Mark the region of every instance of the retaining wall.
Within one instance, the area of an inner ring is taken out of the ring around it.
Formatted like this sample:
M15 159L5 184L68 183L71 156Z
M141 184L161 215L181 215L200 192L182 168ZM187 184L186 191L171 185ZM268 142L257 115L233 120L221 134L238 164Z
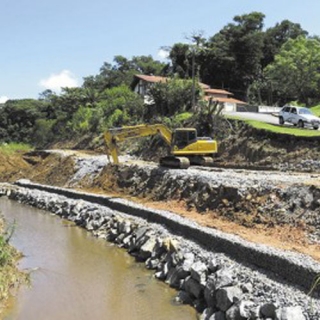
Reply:
M206 228L201 227L169 212L149 209L125 200L36 184L26 181L19 181L17 187L6 184L0 185L0 194L8 195L12 199L50 211L64 218L71 220L102 238L112 241L125 248L140 261L144 261L147 267L156 270L155 276L180 290L178 295L180 301L192 304L201 314L201 319L227 319L231 320L246 319L319 319L318 309L310 310L303 294L295 289L288 289L288 285L280 281L280 285L269 279L276 274L265 276L257 274L258 270L238 265L221 253L226 253L239 262L249 261L257 266L272 270L303 286L304 281L310 281L310 274L316 274L320 272L319 264L305 256L282 252L262 246L251 244L236 237ZM192 240L201 245L199 248L187 241ZM172 237L163 226L167 227L172 235L176 233L177 237ZM285 291L280 293L282 285ZM209 250L210 254L202 248ZM278 295L275 300L276 291Z
M275 273L288 281L301 286L308 291L311 287L316 276L320 274L320 264L308 256L287 251L278 250L264 245L252 243L244 240L237 236L228 234L209 228L202 227L194 223L189 220L165 211L159 210L151 210L146 207L126 200L88 193L80 192L74 190L37 184L22 180L19 180L16 184L25 188L41 190L58 194L74 199L79 199L106 206L112 209L145 219L150 222L157 223L166 227L173 233L184 237L199 244L209 250L225 253L240 262L245 262Z

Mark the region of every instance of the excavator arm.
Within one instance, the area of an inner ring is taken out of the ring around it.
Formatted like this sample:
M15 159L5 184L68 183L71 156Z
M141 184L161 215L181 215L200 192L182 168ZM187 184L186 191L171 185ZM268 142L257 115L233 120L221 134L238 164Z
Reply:
M117 143L125 140L140 137L153 136L159 134L168 145L170 146L172 142L172 134L171 130L162 124L155 124L153 125L145 125L127 126L116 128L110 129L104 133L104 138L106 147L106 151L107 155L112 157L114 163L119 165L119 160L118 155L119 155Z

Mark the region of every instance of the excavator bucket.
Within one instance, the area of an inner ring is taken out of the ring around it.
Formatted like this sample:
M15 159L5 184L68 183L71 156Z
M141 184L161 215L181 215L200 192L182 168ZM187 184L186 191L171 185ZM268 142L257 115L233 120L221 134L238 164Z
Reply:
M110 132L106 131L104 135L105 145L106 149L106 153L108 157L109 163L110 161L110 157L111 155L114 164L119 164L118 153L117 147L117 143L116 139Z

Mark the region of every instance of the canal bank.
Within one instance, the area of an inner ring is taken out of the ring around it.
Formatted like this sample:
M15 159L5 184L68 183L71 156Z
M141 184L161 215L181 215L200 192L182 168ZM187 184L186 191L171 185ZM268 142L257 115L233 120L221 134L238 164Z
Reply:
M11 224L7 225L0 211L0 318L3 311L7 306L11 296L16 293L19 288L21 284L25 284L28 283L28 275L20 270L17 266L18 262L22 255L16 248L12 246L9 242L15 229L15 225Z
M81 200L36 190L8 186L1 190L11 198L53 212L61 217L66 218L91 231L100 238L112 241L125 248L140 261L145 261L146 266L155 270L155 277L164 280L173 287L179 289L179 299L197 308L198 312L203 312L203 319L209 318L212 314L224 316L228 319L255 319L259 318L284 319L292 319L287 315L295 314L295 319L319 319L319 301L309 297L302 292L303 288L296 288L275 275L260 269L252 265L247 266L231 259L221 252L207 251L182 237L176 236L172 237L171 233L161 226L149 223L143 219L126 215L106 207ZM72 193L72 189L66 192Z
M123 250L101 239L94 238L91 234L69 222L55 217L43 211L1 197L0 208L9 224L15 222L15 232L11 240L12 245L19 249L25 256L20 263L21 269L30 271L30 286L23 286L2 319L11 320L21 319L26 320L44 319L48 320L59 319L64 320L81 319L157 319L161 320L170 319L196 319L196 312L189 306L174 305L175 291L153 278L151 273Z

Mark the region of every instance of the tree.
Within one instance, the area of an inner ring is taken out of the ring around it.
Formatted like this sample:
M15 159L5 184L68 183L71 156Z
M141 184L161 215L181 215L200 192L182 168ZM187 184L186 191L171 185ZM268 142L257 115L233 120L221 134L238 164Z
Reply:
M115 87L110 89L106 89L102 94L102 101L98 104L98 108L102 110L102 122L105 127L121 126L127 124L135 124L142 120L143 115L144 111L143 100L140 96L133 92L126 86L122 85L123 86Z
M276 54L278 54L283 44L287 42L290 39L295 39L300 36L307 36L309 33L301 28L300 24L292 22L288 20L285 20L280 23L278 23L273 27L266 30L264 38L264 46L263 48L264 56L262 60L262 66L263 68L273 62Z
M263 69L275 60L275 55L279 53L282 46L285 43L290 39L296 39L299 35L307 36L307 32L301 28L300 24L294 23L288 20L285 20L280 23L277 23L274 27L267 29L264 35L263 53L263 57L261 63L262 70ZM250 103L257 104L263 104L272 105L277 97L274 91L274 87L272 82L265 78L263 72L256 77L256 78L251 85L249 85L247 92L247 99Z
M72 132L76 134L84 134L88 132L91 128L91 126L90 126L93 113L92 109L84 106L80 106L80 108L74 113L72 118L69 122L68 125Z
M180 78L184 79L189 77L190 73L190 64L188 59L189 51L189 44L178 43L174 44L170 51L169 56L171 60L172 64L172 73Z
M55 95L55 94L51 89L47 89L45 90L39 94L39 98L37 98L41 101L45 101L49 102L53 95Z
M45 118L45 113L46 103L38 100L30 99L22 99L20 100L8 100L2 108L0 108L0 128L2 128L0 135L0 141L11 142L9 141L21 142L25 142L29 143L31 142L35 124L37 119Z
M319 68L320 62L320 41L316 39L300 36L296 39L289 39L282 47L274 62L265 69L265 75L268 81L272 82L278 96L287 101L297 100L303 103L309 104L313 98L320 98L320 92L319 88L320 82L320 72Z
M248 87L261 72L261 60L263 56L263 26L264 14L257 12L234 17L234 23L230 23L208 41L206 45L208 49L204 55L203 66L201 69L201 78L204 82L214 86L229 88L243 97L246 96L246 91Z
M155 106L150 106L153 115L165 116L169 117L178 113L191 110L192 106L192 91L193 85L192 80L176 79L171 79L164 83L161 82L154 84L150 90L150 97L154 100ZM195 89L196 97L198 97L200 93L200 87L197 83Z
M92 76L84 78L84 83L83 87L96 89L100 91L123 85L130 86L134 75L137 74L146 74L161 75L163 70L166 66L166 64L159 61L153 59L152 56L134 56L131 60L127 58L120 55L114 56L114 63L112 64L105 62L100 69L100 73L96 76Z

